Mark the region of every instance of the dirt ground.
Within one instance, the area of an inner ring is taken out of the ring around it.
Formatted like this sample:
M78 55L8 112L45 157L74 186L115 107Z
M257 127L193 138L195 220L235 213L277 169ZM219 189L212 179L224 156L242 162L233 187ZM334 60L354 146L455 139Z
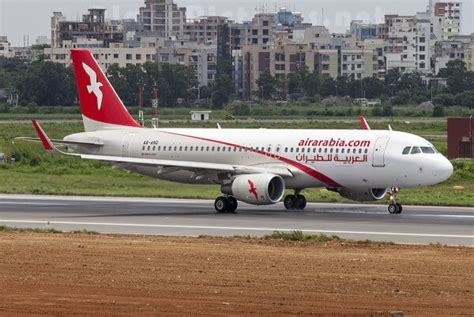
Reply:
M405 316L474 316L474 248L462 248L355 244L336 242L315 244L245 239L148 237L136 236L106 236L79 234L14 233L0 233L0 315L49 315L66 316L77 315L112 316L128 315L163 316L220 316L224 315L245 316L311 315L316 316L403 316L396 313L403 312Z

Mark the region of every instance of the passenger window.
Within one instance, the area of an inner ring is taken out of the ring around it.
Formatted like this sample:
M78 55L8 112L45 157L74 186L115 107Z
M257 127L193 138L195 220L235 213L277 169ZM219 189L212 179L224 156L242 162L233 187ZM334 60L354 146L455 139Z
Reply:
M411 147L405 147L403 151L403 155L408 155L410 153Z
M158 146L157 150L160 151L161 151L161 146Z
M322 153L322 148L319 148L319 153Z
M422 152L426 154L435 154L435 150L431 147L421 147Z
M341 150L342 155L345 151L345 149L343 147Z
M365 152L366 155L368 153L368 149L365 149L364 153Z
M411 151L411 154L417 154L421 153L421 151L419 147L413 147Z
M147 150L150 151L151 147L152 146L148 146Z
M336 147L335 153L338 154L339 153L339 149L337 148Z
M215 147L212 147L212 152L216 151L215 150Z
M317 149L315 147L313 150L313 153L316 153Z
M362 149L359 149L359 154L363 153L362 152Z
M188 147L186 146L184 149L185 153L186 152L188 151Z
M299 153L299 148L296 148L296 153Z
M144 152L146 150L146 146L143 146L142 149Z
M290 151L292 154L294 149L292 147L291 149L290 147Z
M327 153L328 151L328 149L326 147L324 150L324 153Z

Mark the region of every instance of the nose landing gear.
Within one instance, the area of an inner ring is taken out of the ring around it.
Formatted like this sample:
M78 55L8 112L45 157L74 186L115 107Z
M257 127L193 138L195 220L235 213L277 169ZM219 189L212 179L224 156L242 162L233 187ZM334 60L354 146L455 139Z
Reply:
M396 202L396 197L398 193L401 190L398 188L392 188L389 193L390 195L390 203L388 207L388 212L391 214L401 214L403 210L403 206L400 204Z

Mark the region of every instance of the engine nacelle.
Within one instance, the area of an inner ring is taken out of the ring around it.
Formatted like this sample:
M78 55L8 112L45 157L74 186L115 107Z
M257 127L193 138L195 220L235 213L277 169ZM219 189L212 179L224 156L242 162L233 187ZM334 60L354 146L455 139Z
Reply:
M231 195L238 200L247 203L255 205L269 205L278 203L283 198L285 191L285 183L282 177L274 174L251 174L247 175L240 175L236 177L232 183L222 186L222 191L224 194Z
M341 196L348 199L361 202L366 202L382 200L386 195L389 189L370 189L372 188L364 189L355 189L345 188L338 191Z

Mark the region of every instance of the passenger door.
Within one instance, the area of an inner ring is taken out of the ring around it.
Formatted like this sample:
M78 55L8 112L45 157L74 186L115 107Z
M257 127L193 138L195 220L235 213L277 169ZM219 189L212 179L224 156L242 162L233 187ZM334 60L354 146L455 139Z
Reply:
M386 149L387 146L390 138L386 137L381 137L377 139L373 152L373 161L372 166L375 167L385 167L385 162L384 157Z

